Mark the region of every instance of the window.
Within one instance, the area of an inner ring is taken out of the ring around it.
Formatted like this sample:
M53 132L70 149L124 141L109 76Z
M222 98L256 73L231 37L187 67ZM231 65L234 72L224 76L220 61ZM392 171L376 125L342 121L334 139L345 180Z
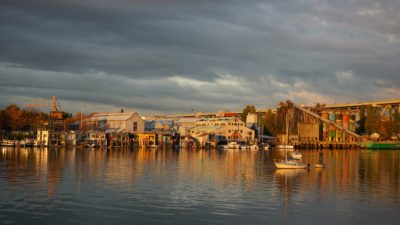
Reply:
M133 122L133 131L137 131L138 127L137 129L137 122Z
M231 130L228 130L228 133L231 133Z

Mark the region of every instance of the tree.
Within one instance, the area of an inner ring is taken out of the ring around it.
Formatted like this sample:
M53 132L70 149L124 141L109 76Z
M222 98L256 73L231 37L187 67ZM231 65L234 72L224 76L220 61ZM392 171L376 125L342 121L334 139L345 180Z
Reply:
M357 121L357 125L356 132L358 134L365 134L366 132L365 124L366 120L366 112L365 107L361 107L359 113L359 118L361 118Z
M241 116L241 120L244 122L246 122L246 118L249 112L250 113L255 113L256 111L256 109L254 105L246 105L246 106L243 110Z
M381 109L378 107L369 106L368 108L367 106L367 115L365 121L365 131L369 134L375 133L379 133L382 134L382 130L381 128L382 124L381 115Z
M17 105L13 104L7 107L3 110L0 110L0 129L4 131L9 135L11 135L13 131L34 131L40 126L44 124L42 123L48 122L48 115L47 113L35 111L33 108L26 110L25 109L21 110Z
M9 118L8 120L8 116L4 110L0 110L0 130L5 130L9 129L8 122Z
M9 106L4 110L6 114L8 121L7 120L9 127L13 130L18 130L22 128L23 120L22 116L22 112L18 106L14 104L13 104Z
M398 108L394 108L396 109L391 109L389 112L389 119L390 120L386 121L385 127L387 128L388 137L397 136L399 135L400 131L400 113Z
M278 133L278 126L277 115L272 112L272 110L268 110L261 118L260 122L260 126L263 127L263 134L265 135L276 136Z

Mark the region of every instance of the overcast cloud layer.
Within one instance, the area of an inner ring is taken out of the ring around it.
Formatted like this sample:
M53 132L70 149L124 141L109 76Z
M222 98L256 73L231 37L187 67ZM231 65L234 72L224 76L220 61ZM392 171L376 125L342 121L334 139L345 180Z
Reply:
M84 102L85 111L113 111L121 108L138 111L142 114L199 111L237 110L248 104L255 104L257 108L274 108L277 102L290 99L302 104L306 104L378 100L400 98L400 0L357 0L313 1L303 0L291 1L211 0L207 1L171 0L123 0L117 1L95 0L12 0L2 0L0 4L0 107L13 103L22 104L32 103L56 95L65 111L74 112L79 111L80 101Z

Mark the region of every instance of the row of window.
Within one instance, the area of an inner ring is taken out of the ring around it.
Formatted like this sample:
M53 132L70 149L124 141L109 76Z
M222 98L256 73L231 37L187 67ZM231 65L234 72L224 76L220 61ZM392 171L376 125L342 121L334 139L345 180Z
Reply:
M196 124L196 126L224 126L227 124L223 123L204 123L200 124ZM242 126L244 125L240 123L228 123L228 125L239 126L237 125Z

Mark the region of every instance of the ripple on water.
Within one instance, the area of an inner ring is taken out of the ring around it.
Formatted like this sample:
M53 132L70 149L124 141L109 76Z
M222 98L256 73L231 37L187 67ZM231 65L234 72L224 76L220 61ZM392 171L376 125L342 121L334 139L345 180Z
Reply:
M130 223L145 224L258 224L268 222L275 224L307 224L311 222L329 224L395 224L399 219L400 198L398 194L400 183L399 153L393 151L369 154L361 153L357 151L323 151L323 158L326 168L322 170L276 171L272 164L273 160L282 156L277 153L238 151L175 151L167 150L159 151L137 150L67 150L49 151L34 149L30 151L11 149L2 152L0 156L0 224L53 224L62 221L68 224L97 224L101 223L124 224ZM313 162L318 161L321 154L317 151L303 151L303 160Z

